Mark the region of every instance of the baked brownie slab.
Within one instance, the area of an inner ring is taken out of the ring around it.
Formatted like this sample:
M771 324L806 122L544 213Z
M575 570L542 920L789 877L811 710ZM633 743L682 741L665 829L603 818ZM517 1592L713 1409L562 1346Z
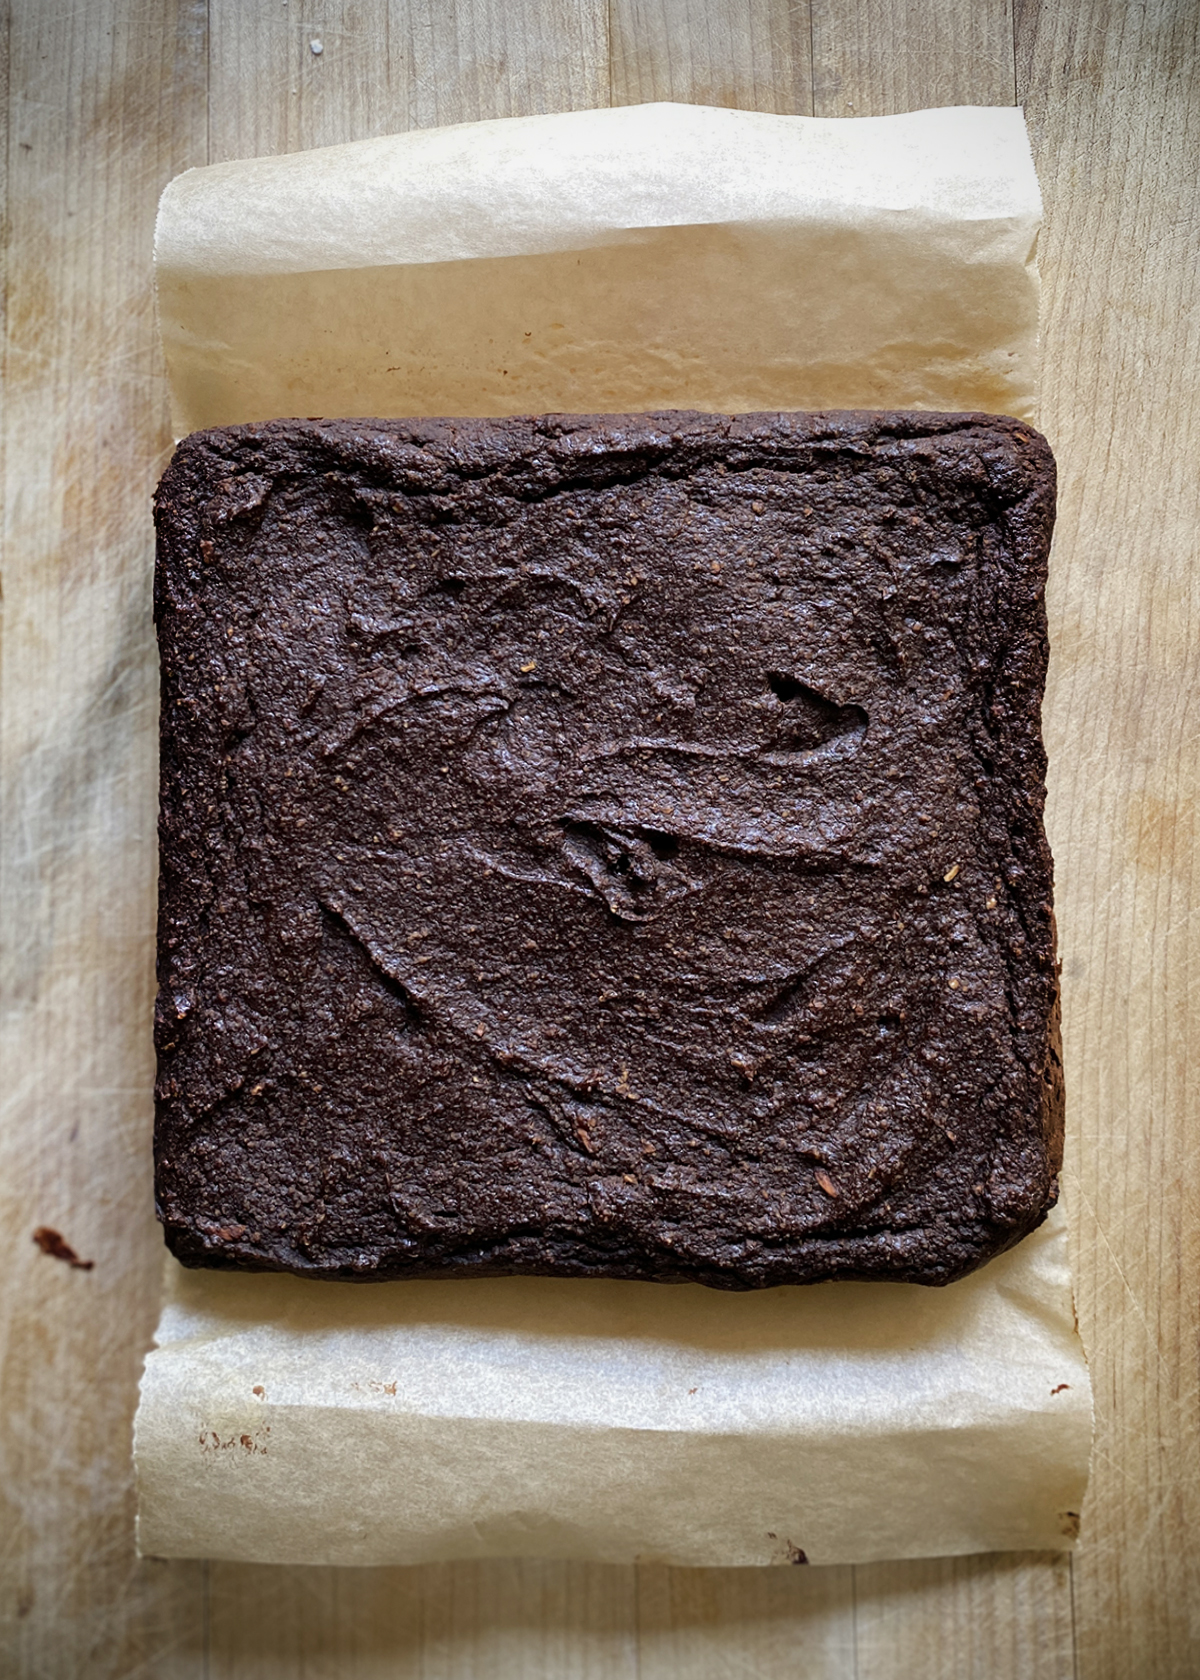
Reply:
M156 609L163 665L156 1189L170 1247L184 1263L367 1278L533 1273L692 1281L738 1288L845 1276L946 1283L1018 1240L1053 1204L1062 1137L1050 861L1043 830L1044 579L1053 514L1053 457L1037 432L1005 417L916 413L667 415L497 420L277 422L199 433L182 442L159 489Z

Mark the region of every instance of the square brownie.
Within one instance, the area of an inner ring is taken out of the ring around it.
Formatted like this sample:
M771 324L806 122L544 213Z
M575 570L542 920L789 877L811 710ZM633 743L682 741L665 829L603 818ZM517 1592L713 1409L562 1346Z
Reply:
M483 420L281 421L197 433L181 443L157 493L156 614L162 657L157 1196L170 1247L183 1262L358 1279L532 1273L754 1286L850 1277L946 1283L1016 1242L1055 1200L1063 1112L1040 708L1047 654L1043 593L1054 503L1054 460L1037 432L1003 416L919 413L668 414Z

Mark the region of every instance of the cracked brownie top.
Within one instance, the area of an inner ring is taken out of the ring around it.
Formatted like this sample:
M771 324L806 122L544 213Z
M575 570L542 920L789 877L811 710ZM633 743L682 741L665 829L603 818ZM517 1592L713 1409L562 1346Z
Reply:
M1053 515L1053 458L1036 431L1000 416L878 413L723 416L679 414L499 420L275 422L196 434L182 442L159 489L156 606L163 674L156 1188L171 1247L184 1262L363 1277L554 1273L750 1286L848 1276L947 1282L1020 1238L1052 1205L1062 1135L1050 866L1043 828L1044 573Z

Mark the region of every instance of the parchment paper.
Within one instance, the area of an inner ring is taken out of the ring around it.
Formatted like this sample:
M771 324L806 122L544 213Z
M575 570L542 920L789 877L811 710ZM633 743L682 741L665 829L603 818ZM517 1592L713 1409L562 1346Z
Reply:
M1010 108L947 109L872 119L808 119L670 103L466 125L194 170L172 181L162 197L155 242L161 319L179 434L204 426L287 415L384 416L897 406L1034 414L1037 293L1033 256L1041 204L1021 112Z
M731 1295L698 1287L530 1278L364 1285L169 1269L167 1304L143 1382L136 1443L141 1488L140 1545L146 1553L331 1564L412 1563L445 1558L534 1555L704 1565L814 1563L1067 1545L1075 1534L1090 1435L1090 1393L1071 1314L1064 1221L1059 1216L970 1279L938 1291L909 1285L838 1284Z
M942 1290L845 1283L729 1295L696 1287L531 1279L345 1285L167 1268L167 1307L145 1372L136 1429L141 1549L150 1554L373 1565L504 1554L706 1565L827 1562L1070 1545L1077 1530L1090 1441L1090 1388L1074 1321L1061 1210L1037 1234L969 1279ZM162 320L179 429L286 414L472 414L700 407L922 406L1032 414L1036 395L1036 235L1041 207L1020 112L978 108L839 122L661 105L479 124L195 171L170 184L160 207L157 253Z

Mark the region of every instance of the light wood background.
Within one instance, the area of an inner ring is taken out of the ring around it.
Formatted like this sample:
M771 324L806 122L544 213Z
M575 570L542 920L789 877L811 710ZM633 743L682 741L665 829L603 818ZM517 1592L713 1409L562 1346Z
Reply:
M1200 7L1196 0L70 0L14 0L0 42L7 85L3 647L5 973L0 1170L4 1670L32 1680L465 1680L471 1676L569 1680L1193 1680L1200 1672L1198 1346L1197 1085L1200 925L1192 899L1200 678L1200 333L1198 212ZM1058 860L1070 1115L1068 1173L1082 1329L1092 1358L1099 1418L1093 1480L1076 1557L1014 1555L836 1569L693 1571L534 1562L362 1571L135 1560L128 1444L137 1377L156 1316L161 1243L151 1210L149 1167L155 712L148 499L169 447L150 286L150 236L159 189L185 166L436 123L667 97L821 116L871 115L947 103L1025 104L1047 203L1044 424L1060 458L1062 497L1052 583L1051 830ZM34 1227L55 1226L95 1268L74 1269L33 1246Z

